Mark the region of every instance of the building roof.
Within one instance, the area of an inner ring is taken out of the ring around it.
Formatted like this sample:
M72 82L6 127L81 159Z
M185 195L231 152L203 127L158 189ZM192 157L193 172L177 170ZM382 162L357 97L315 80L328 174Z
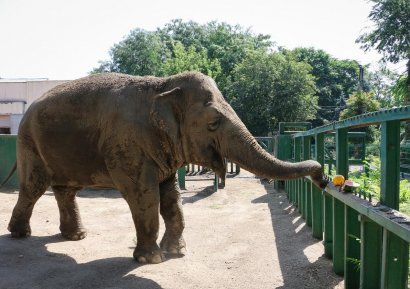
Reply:
M47 78L15 78L11 79L5 78L0 78L0 83L11 83L9 82L18 83L22 83L34 81L46 81L50 80Z

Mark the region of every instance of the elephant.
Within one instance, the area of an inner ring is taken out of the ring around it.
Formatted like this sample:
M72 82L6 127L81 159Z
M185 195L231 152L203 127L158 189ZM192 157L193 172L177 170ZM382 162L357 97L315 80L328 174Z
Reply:
M235 162L245 169L259 176L271 179L293 179L309 175L314 184L323 189L329 181L319 163L313 160L291 163L281 161L263 150L225 99L212 78L198 72L187 72L168 77L134 76L116 73L104 73L91 75L59 85L47 92L30 106L22 119L17 136L17 168L20 185L19 195L8 226L13 238L31 236L30 219L35 203L50 186L53 191L60 213L60 230L63 236L70 240L80 240L86 236L86 231L82 224L75 194L84 187L97 188L113 188L119 190L129 206L136 231L137 241L133 256L139 263L159 263L165 260L165 253L182 255L186 253L183 235L184 221L181 198L176 175L178 168L191 163L211 168L223 179L226 173L225 158ZM157 245L160 214L165 222L165 231L161 242Z

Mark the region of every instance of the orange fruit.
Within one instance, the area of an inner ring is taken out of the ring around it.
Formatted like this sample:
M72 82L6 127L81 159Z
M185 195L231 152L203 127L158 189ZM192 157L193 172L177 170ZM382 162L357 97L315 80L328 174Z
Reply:
M335 186L339 186L343 185L343 184L345 180L344 176L340 175L335 175L333 178L333 183Z

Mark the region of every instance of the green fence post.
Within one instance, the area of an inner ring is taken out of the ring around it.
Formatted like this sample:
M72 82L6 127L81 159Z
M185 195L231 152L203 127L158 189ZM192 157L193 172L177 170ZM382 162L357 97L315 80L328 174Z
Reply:
M311 212L307 213L311 210L310 205L308 208L308 198L310 201L310 195L307 188L307 182L303 177L302 202L302 215L306 220L307 225L310 226L308 219L308 213L310 218ZM311 137L309 136L307 137L303 137L302 140L302 160L306 160L310 159L311 141Z
M179 168L177 172L178 176L178 182L180 189L186 190L185 181L186 169L184 165L183 167Z
M344 128L342 129L338 129L336 132L336 168L337 174L342 175L347 179L348 177L349 166L348 165L348 160L349 156L348 151L348 129Z
M409 256L409 243L400 238L386 229L383 229L383 247L382 260L381 289L404 289L408 288L407 285L408 276Z
M328 193L324 192L323 195L323 230L323 237L324 253L327 258L332 259L333 257L333 198Z
M291 180L286 180L286 189L288 197L289 202L292 203L292 191L291 193L292 188L292 184Z
M360 276L360 289L369 289L380 288L381 265L381 261L382 233L382 227L364 216L360 214L361 232L361 237L360 235L361 243L361 249Z
M288 161L291 157L291 136L289 135L278 134L278 135L273 136L272 147L273 153L275 157L281 160ZM285 182L277 180L279 181L275 181L275 188L278 189L283 189L283 185L284 183ZM287 192L288 196L288 200L291 201L290 199L291 197L289 192ZM289 187L289 181L288 183L288 189Z
M381 178L381 182L380 193L381 203L391 208L398 210L399 208L400 175L400 121L388 121L382 123L381 128Z
M214 192L217 192L218 191L219 181L219 177L215 172L214 183Z
M294 161L296 162L300 162L301 160L301 139L300 137L294 139ZM296 180L296 189L295 200L295 204L298 208L298 209L299 214L301 212L300 207L300 199L301 193L300 195L301 188L299 180Z
M290 195L290 199L289 199L292 204L294 203L294 182L293 180L289 180Z
M345 287L347 289L354 289L359 288L360 284L360 241L360 230L359 215L357 211L345 205L345 254L344 258L345 262L344 265Z
M332 197L328 194L325 192L323 192L322 202L323 204L323 237L324 253L327 258L333 258L333 208ZM324 148L324 134L323 137L323 161L322 165L323 165L325 161Z
M305 183L305 188L306 194L305 199L305 203L306 213L305 211L306 217L306 223L308 227L312 227L312 184L310 181L306 180Z
M321 240L323 237L323 209L322 192L317 186L312 186L312 196L311 200L312 214L312 234L314 238ZM315 159L324 166L324 134L320 133L315 135Z
M333 268L335 273L339 275L344 275L345 241L345 205L340 201L336 199L333 199ZM348 130L345 128L336 130L336 164L337 174L343 175L347 180L348 176Z

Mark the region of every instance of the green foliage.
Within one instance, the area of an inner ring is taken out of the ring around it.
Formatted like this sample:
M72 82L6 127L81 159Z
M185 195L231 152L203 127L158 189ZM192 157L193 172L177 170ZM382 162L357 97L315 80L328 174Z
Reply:
M410 184L407 179L403 179L400 183L400 198L399 200L401 204L406 205L407 205L408 209L410 209Z
M385 108L389 108L402 105L401 100L402 96L401 88L395 93L398 78L399 80L399 75L393 71L388 69L385 62L379 62L379 65L376 71L371 71L365 70L365 84L374 94L375 98L379 103L381 107Z
M405 105L409 105L410 103L410 92L408 89L409 76L405 77L406 76L401 76L394 86L391 89L394 101L396 106Z
M344 119L363 114L370 112L376 111L380 109L379 103L375 99L373 93L363 92L359 91L352 94L349 98L346 103L346 108L342 111L340 115L340 119Z
M369 156L364 163L364 172L359 171L349 174L349 179L350 179L360 184L360 190L365 194L371 193L376 200L380 200L381 171L381 165L380 158L373 156ZM400 207L400 211L410 216L410 183L405 179L400 180L400 181L400 193L399 197Z
M367 51L373 48L384 55L385 60L395 63L403 59L408 60L410 57L410 35L409 31L410 23L410 1L406 0L369 0L374 3L374 4L368 18L374 22L374 30L364 33L356 41L362 44L362 48Z
M353 180L360 184L359 190L364 194L371 194L376 198L374 199L380 200L380 196L381 174L381 163L379 157L371 156L364 161L364 173L359 171L350 175L349 174L349 179Z
M311 67L308 64L288 59L279 53L275 53L267 54L263 51L258 50L251 54L242 62L236 66L232 73L232 79L227 88L228 99L242 120L247 124L248 128L253 134L260 135L265 135L270 131L281 121L300 121L315 118L317 99L315 95L315 87L313 78L310 74Z
M371 92L364 92L361 91L353 93L346 102L346 107L340 114L340 120L363 114L379 110L380 108L379 102L374 98L374 94ZM367 126L368 127L358 129L355 131L362 131L366 132L367 139L372 143L375 139L376 134L377 136L377 131L375 127Z
M405 99L407 104L410 103L410 37L409 29L410 25L410 1L406 0L369 0L374 3L374 4L368 18L374 22L373 30L365 33L360 36L356 41L362 44L362 48L366 51L373 48L383 55L383 60L397 63L402 60L407 61L407 78L406 85L400 84L398 91L396 88L396 97L398 92Z
M345 102L345 98L353 93L357 88L357 84L359 80L359 71L358 62L351 60L339 60L332 57L323 50L317 50L313 48L297 48L293 50L288 50L282 49L282 53L294 60L307 62L312 67L311 74L314 76L317 89L318 101L318 114L313 122L314 126L325 124L339 119L339 113Z
M104 72L118 72L136 75L161 75L161 69L163 61L170 56L170 52L160 38L155 32L148 32L140 29L136 29L131 31L129 35L122 41L111 48L110 52L111 60L100 62L100 66L94 69L91 73Z
M193 46L186 48L178 41L174 46L173 51L174 57L166 59L166 60L162 67L162 71L164 75L171 75L187 71L199 71L216 79L221 72L221 67L217 58L213 60L209 59L205 50L197 52Z
M95 68L91 73L112 71L138 75L154 75L161 76L190 69L198 70L206 74L211 73L223 93L231 73L235 66L246 58L248 54L255 50L270 51L273 45L268 35L255 35L249 29L245 29L238 25L234 26L224 23L212 22L202 25L192 21L186 22L179 19L172 21L154 32L149 32L139 29L134 30L121 42L113 46L110 51L110 60L101 62L99 67ZM189 63L193 59L193 65Z

